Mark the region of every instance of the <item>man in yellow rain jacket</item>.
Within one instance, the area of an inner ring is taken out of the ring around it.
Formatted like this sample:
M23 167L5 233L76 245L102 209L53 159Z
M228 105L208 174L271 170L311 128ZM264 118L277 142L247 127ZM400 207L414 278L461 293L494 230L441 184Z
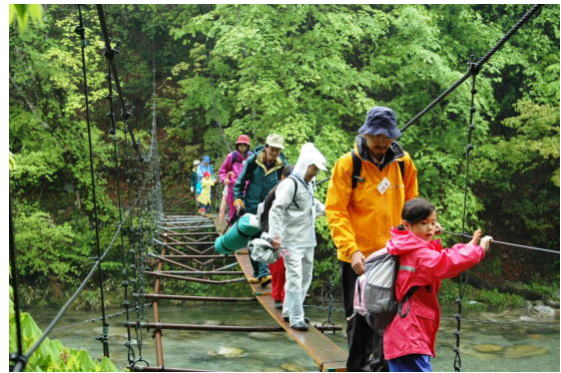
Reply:
M401 135L397 125L396 116L392 109L384 107L375 107L368 112L364 125L360 127L353 151L342 156L334 166L327 193L326 210L330 231L337 250L337 256L341 263L341 274L345 315L349 319L353 313L353 299L356 278L364 272L364 259L375 251L384 248L390 236L390 228L401 224L401 212L405 202L418 196L417 171L410 157L395 140ZM347 332L349 343L349 359L347 365L349 371L376 370L383 364L380 351L376 352L381 342L381 334L370 331L365 321L348 319Z

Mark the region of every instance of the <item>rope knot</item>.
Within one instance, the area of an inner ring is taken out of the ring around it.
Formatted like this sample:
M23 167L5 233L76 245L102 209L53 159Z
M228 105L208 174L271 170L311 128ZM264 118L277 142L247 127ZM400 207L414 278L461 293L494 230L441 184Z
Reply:
M106 47L104 51L104 56L105 56L107 60L113 60L114 56L120 52L116 49L112 48L108 48Z
M472 61L468 62L468 71L472 76L476 76L479 72L481 68L481 67L477 62L473 62Z
M85 36L85 28L81 25L75 27L74 32L80 36L82 38L86 37Z

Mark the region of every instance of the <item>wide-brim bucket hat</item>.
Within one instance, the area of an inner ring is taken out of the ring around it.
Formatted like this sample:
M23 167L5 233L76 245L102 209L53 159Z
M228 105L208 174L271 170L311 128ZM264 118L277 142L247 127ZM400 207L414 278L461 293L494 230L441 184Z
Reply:
M250 145L250 137L242 134L242 135L239 136L236 142L236 145L243 144Z
M401 132L397 127L397 117L392 109L385 107L378 106L371 109L367 114L364 124L358 130L359 135L377 135L381 134L393 139L399 138L401 136Z
M266 144L271 147L275 147L277 148L284 149L284 139L281 135L275 134L270 134L266 139Z

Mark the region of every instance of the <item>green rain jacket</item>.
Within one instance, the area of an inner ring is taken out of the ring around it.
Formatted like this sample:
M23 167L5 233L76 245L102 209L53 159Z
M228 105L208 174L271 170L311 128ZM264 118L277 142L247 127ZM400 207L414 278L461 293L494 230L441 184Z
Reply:
M235 199L242 199L244 203L246 212L255 214L257 211L257 207L265 198L270 190L277 184L280 179L280 174L286 163L282 155L278 157L274 165L267 169L263 160L265 154L262 149L247 159L234 187L234 195Z

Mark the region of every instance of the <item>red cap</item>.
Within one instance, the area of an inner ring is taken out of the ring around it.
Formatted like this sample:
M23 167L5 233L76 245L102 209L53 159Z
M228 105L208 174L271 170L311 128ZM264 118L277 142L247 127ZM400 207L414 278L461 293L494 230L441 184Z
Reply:
M212 175L208 172L204 172L203 177L209 177Z
M250 144L250 140L249 136L245 135L240 135L237 140L236 142L236 146L238 144L245 144L249 146Z

